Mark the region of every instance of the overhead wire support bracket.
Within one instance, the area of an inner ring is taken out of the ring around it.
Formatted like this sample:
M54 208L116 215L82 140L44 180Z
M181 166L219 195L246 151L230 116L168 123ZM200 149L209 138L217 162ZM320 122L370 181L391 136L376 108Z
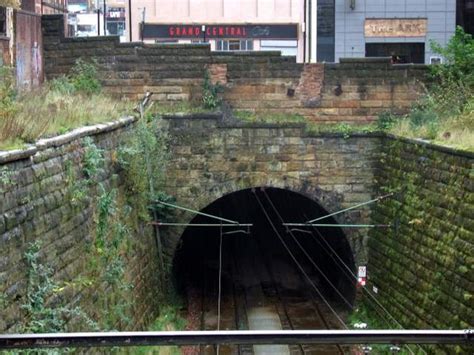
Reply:
M153 201L162 205L182 210L200 215L214 219L219 220L219 221L234 224L239 225L239 222L227 219L213 215L208 214L188 208L187 208L169 203L158 200L153 200Z
M204 224L188 223L174 223L162 222L158 222L154 221L156 222L151 222L148 224L159 226L177 226L198 227L251 227L254 225L252 224L243 224L239 223L235 224L210 224L202 223Z
M363 206L373 203L378 202L382 200L393 196L394 194L395 193L391 193L384 195L368 201L352 206L338 211L327 215L322 216L312 220L307 221L308 225L313 223L333 216L344 213L345 212L356 209Z
M325 224L303 223L284 223L281 225L285 226L298 227L325 227L334 228L338 227L343 228L388 228L393 227L389 224L336 224Z

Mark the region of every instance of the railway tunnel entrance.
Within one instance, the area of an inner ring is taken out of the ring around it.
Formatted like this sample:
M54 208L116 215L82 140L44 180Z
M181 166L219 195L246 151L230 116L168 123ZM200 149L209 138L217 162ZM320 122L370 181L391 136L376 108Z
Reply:
M283 226L283 222L303 222L328 214L318 203L301 194L278 188L257 188L242 190L223 196L205 208L201 212L253 225L249 227L219 227L220 222L205 216L196 216L190 224L217 224L217 226L201 227L190 226L185 229L173 263L173 276L178 292L187 300L188 312L193 314L193 329L216 330L327 329L344 329L345 319L353 304L357 286L352 275L355 269L354 260L351 248L341 228L317 227L292 228ZM319 353L336 353L343 350L329 347L315 349ZM327 218L323 223L336 224L335 219ZM286 353L280 348L270 350L274 353ZM301 352L306 353L313 350L300 347Z

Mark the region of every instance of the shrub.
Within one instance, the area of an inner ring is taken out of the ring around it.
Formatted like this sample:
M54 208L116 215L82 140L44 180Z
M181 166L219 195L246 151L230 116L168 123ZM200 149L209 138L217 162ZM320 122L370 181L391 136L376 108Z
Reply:
M421 109L415 108L408 114L408 117L410 124L413 128L417 128L427 124L432 124L437 122L439 118L437 114L430 108Z
M101 92L101 85L97 77L98 76L97 69L97 63L94 59L92 62L87 62L81 59L78 59L75 64L75 65L71 70L70 81L75 90L75 91L88 95L97 94Z
M13 73L13 69L9 67L0 67L0 120L6 119L15 113L15 102L16 96L15 81Z
M383 130L388 130L392 128L396 124L399 119L399 117L398 117L391 112L389 111L385 111L378 115L378 116L376 124L378 129Z
M431 47L434 52L442 55L445 60L445 64L441 65L432 66L432 70L435 77L441 79L442 83L451 81L458 82L462 82L466 85L471 88L474 86L474 40L472 35L464 32L465 31L459 25L456 29L455 34L448 43L446 47L443 47L435 42L431 42Z

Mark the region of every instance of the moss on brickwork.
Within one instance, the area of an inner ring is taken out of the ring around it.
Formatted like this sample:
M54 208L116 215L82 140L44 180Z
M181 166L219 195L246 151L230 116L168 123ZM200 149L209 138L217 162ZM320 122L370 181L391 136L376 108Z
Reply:
M159 266L156 260L156 247L151 227L130 212L138 208L129 197L136 192L129 190L128 178L118 162L117 153L118 148L126 149L131 120L120 123L94 129L95 135L83 138L78 134L68 140L65 136L53 138L48 146L40 147L25 158L8 160L0 166L0 241L0 332L14 332L28 325L28 319L35 319L35 314L41 315L51 307L61 308L61 330L92 330L91 323L103 330L122 329L144 329L157 315L160 296L159 289L149 286L158 284ZM34 242L41 246L35 255L35 265L48 268L47 276L51 279L51 292L46 293L41 308L33 307L30 302L33 288L28 283L33 268L26 257ZM79 310L89 322L85 323L75 316Z
M372 216L374 223L393 224L393 228L388 231L375 229L371 233L369 244L369 288L378 287L378 299L405 328L424 328L447 329L472 328L474 316L474 211L474 186L472 178L474 155L396 139L386 138L383 145L377 179L378 188L384 192L395 192L394 197L386 200L374 207Z

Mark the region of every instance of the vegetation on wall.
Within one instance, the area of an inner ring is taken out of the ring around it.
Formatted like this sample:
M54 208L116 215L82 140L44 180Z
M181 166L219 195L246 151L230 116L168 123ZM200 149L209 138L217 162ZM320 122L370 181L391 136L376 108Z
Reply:
M213 110L217 108L222 104L222 100L219 96L219 92L223 89L219 83L213 84L210 78L210 75L208 70L205 71L203 86L202 101L204 108Z
M108 121L115 117L120 117L131 111L130 103L115 100L101 93L101 85L97 78L97 71L95 62L87 62L79 59L71 71L70 75L61 77L45 84L42 88L27 93L17 92L12 68L0 67L0 149L12 149L21 147L26 143L32 143L40 138L63 133L78 127Z
M133 323L133 275L128 275L126 266L130 261L131 251L143 250L151 247L138 238L143 235L146 222L150 221L150 207L154 198L171 199L161 192L161 184L167 157L167 138L158 128L155 121L147 123L144 119L139 121L134 129L130 130L118 153L112 152L107 160L105 151L97 146L92 138L86 136L82 142L81 162L68 161L64 163L65 183L68 191L66 196L74 210L91 210L93 221L90 226L90 233L82 256L85 267L81 275L73 280L57 281L53 278L56 270L48 265L40 240L30 245L25 255L26 270L28 282L27 292L21 307L24 321L19 325L18 332L59 332L75 330L105 330L132 329ZM81 304L80 298L72 301L71 294L81 294L87 299L93 299L94 305ZM8 184L10 177L9 172L2 170L2 185ZM108 165L107 170L113 169L120 173L114 175L106 174L106 161ZM2 299L2 304L9 301Z
M17 9L20 8L20 0L0 0L0 7L8 7Z
M406 137L427 139L435 142L469 150L474 150L474 40L472 35L465 33L462 28L458 27L455 34L444 49L436 43L432 43L433 50L445 58L444 64L431 66L433 81L432 85L427 89L426 95L415 104L409 113L401 118L389 112L379 114L378 127L389 132Z

